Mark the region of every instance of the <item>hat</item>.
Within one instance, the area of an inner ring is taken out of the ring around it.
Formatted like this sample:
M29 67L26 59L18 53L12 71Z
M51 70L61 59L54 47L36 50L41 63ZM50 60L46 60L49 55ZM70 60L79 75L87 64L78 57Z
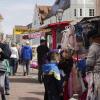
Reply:
M46 40L45 39L41 39L40 42L41 43L46 42Z

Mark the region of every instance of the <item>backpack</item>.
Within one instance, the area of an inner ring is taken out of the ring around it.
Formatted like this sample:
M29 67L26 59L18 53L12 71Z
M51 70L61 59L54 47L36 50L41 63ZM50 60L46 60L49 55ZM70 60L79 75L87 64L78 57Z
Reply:
M5 59L9 59L11 55L11 51L8 44L4 44L3 49L3 51L5 55Z
M2 49L3 53L2 61L4 59L9 59L11 55L11 51L8 44L6 44L0 43L0 48Z

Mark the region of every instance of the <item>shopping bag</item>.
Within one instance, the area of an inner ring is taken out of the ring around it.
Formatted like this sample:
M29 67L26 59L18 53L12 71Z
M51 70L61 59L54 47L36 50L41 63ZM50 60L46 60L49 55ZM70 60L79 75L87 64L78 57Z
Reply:
M37 61L33 60L30 62L30 68L38 69L38 65Z

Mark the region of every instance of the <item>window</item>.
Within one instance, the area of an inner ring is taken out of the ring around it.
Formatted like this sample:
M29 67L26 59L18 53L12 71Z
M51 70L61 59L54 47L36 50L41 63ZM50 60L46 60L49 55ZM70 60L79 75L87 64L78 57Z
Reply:
M89 9L89 16L94 16L94 9Z
M76 9L74 9L74 16L76 16Z
M82 16L82 9L80 9L80 16Z
M34 20L34 25L36 25L36 20Z

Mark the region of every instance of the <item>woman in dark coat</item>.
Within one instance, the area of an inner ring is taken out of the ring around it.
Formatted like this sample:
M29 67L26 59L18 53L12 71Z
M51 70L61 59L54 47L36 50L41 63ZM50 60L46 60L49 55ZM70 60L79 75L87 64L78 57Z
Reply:
M61 72L62 82L63 87L64 85L64 100L69 100L68 89L68 82L70 75L73 65L73 60L71 56L69 56L69 54L67 50L63 50L61 53L61 59L58 65Z

